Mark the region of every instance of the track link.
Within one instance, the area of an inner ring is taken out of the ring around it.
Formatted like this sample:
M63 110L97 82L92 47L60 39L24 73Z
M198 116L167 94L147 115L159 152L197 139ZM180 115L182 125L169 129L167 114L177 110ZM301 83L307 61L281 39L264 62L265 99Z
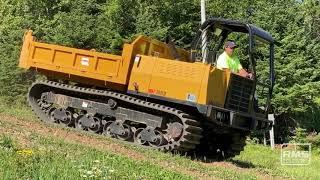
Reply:
M33 84L29 90L28 97L28 102L32 109L39 118L43 121L52 122L49 115L39 106L39 102L42 93L46 92L55 91L63 92L67 95L76 95L82 97L86 99L92 99L112 98L120 101L126 103L131 106L133 105L138 107L146 111L151 111L156 112L159 114L167 114L178 117L183 126L182 134L179 139L173 142L164 145L153 147L165 151L172 151L177 150L183 152L187 152L193 150L199 144L202 137L202 129L199 123L195 118L184 112L177 109L159 104L154 103L145 101L131 96L116 92L112 91L104 90L100 90L75 86L51 81L38 81Z

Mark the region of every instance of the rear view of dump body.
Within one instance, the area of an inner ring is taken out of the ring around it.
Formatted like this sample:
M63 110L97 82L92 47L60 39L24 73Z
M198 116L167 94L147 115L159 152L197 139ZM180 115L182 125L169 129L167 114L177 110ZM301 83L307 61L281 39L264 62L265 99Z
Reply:
M78 82L85 84L90 84L96 86L107 87L120 90L124 90L128 82L130 75L130 70L133 63L134 56L137 54L146 55L155 55L159 57L171 59L173 58L170 54L169 49L166 45L158 41L149 39L149 38L140 35L132 44L124 44L122 54L122 56L96 52L93 50L90 51L38 42L37 43L32 35L32 31L26 32L19 62L19 66L26 69L34 69L48 76L56 79L60 78ZM186 60L188 56L188 52L180 49L177 50L182 56Z

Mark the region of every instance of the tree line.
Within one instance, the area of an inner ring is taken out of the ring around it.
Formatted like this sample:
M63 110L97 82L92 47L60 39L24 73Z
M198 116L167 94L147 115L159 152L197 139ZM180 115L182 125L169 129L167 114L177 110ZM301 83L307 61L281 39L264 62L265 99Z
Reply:
M185 48L189 47L200 25L200 1L196 0L82 0L0 0L0 52L1 56L0 63L0 96L9 104L25 103L25 94L30 83L36 79L36 74L22 70L17 67L24 32L28 29L32 29L36 37L41 41L80 48L93 49L104 52L120 53L123 42L131 42L137 35L142 34L164 41L167 36L171 36L175 41L176 45ZM260 0L229 1L219 0L207 0L207 17L220 17L243 21L252 23L270 32L280 45L276 47L275 61L276 75L276 84L273 97L272 106L278 118L278 123L283 125L294 124L312 131L320 132L320 4L319 0L280 0L276 1Z

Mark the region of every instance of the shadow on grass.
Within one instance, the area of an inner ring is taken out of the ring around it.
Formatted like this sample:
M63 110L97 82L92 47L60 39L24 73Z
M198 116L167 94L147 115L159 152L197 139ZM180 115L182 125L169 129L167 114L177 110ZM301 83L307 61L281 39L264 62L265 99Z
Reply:
M228 161L237 166L243 168L255 168L256 166L250 162L238 160L231 159L229 160Z
M194 151L196 152L190 152L186 153L186 157L188 157L192 160L196 161L200 161L204 163L223 162L231 161L230 160L230 158L224 157L224 155L220 153L216 153L210 154L201 152Z
M231 157L227 158L225 157L221 154L216 154L208 156L209 155L204 155L201 153L197 152L193 152L191 153L187 153L184 155L194 161L199 161L205 163L222 162L227 162L231 163L236 166L242 168L254 168L257 166L252 163L247 161L238 160L234 159ZM182 155L181 153L180 155Z

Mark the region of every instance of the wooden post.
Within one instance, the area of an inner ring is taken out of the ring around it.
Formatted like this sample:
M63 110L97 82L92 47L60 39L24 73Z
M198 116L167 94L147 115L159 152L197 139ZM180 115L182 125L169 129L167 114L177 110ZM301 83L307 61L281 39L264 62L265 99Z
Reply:
M271 149L274 149L275 148L274 135L274 128L273 128L275 120L274 115L275 114L268 114L268 120L272 121L273 125L272 124L272 129L271 127L269 134L270 132L270 141Z
M267 144L266 135L267 134L263 133L263 141L265 147Z

